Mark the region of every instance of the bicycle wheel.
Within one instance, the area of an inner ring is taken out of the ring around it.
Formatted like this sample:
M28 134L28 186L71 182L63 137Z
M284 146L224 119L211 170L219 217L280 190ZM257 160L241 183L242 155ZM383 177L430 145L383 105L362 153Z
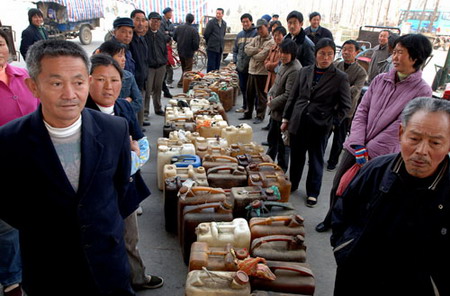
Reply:
M201 71L206 68L207 62L207 56L205 52L201 50L199 50L195 52L193 59L193 70L196 71Z

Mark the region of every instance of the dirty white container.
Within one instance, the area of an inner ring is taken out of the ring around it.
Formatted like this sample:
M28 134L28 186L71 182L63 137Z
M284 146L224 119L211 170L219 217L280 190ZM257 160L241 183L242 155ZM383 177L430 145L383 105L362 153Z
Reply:
M247 144L253 141L253 131L251 126L245 123L237 126L230 126L223 129L221 137L226 139L230 145L239 143L243 144Z
M184 154L195 154L195 148L193 144L189 143L185 143L185 144L169 146L163 145L159 145L157 153L157 174L158 188L162 191L164 184L164 175L163 177L164 169L164 165L171 163L171 157Z
M209 222L201 223L197 226L196 231L197 237L197 241L204 242L208 243L208 246L213 247L221 247L225 246L230 242L234 247L241 248L245 248L249 249L250 245L251 237L250 229L246 220L242 218L236 218L230 222Z
M184 108L176 107L170 107L170 106L166 108L165 117L165 122L168 123L176 121L183 121L192 122L193 120L193 114L192 110L188 107L182 107Z
M207 176L205 168L201 166L196 168L191 165L187 167L177 167L172 164L165 164L164 167L164 180L170 177L178 176L184 180L189 178L195 181L198 186L208 186Z
M209 108L210 104L210 103L207 99L199 98L195 98L197 99L192 99L190 102L190 106L193 113L197 112L199 110L206 109L204 108Z
M200 270L193 270L188 273L185 288L185 295L188 296L250 296L251 288L248 275L242 271L233 272Z
M179 131L173 131L169 133L169 139L178 141L180 143L194 143L196 138L199 137L199 133L197 132L193 132L181 130L177 130Z

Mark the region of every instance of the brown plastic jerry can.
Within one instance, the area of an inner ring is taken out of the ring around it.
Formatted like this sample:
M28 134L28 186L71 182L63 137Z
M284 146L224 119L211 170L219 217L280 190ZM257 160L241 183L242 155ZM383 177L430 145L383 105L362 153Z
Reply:
M204 204L208 203L221 202L231 198L229 195L227 198L226 192L220 188L216 188L208 187L197 186L189 189L188 187L181 187L178 195L177 191L177 204L175 208L177 220L178 221L177 228L179 234L181 231L181 227L183 220L183 212L185 207L188 206ZM181 235L180 238L180 244L182 244ZM229 201L232 202L232 200Z
M237 158L233 157L224 155L212 154L208 154L206 155L205 155L202 161L202 166L206 168L205 169L208 173L208 170L214 167L221 166L230 166L236 168L237 168L238 164Z
M264 217L283 216L287 216L294 215L298 214L293 205L289 203L274 201L255 200L247 206L246 208L246 219L249 220L255 217Z
M304 218L299 215L293 215L289 216L279 216L264 218L254 218L250 219L249 224L251 232L251 239L253 240L260 237L272 235L305 235Z
M268 187L274 186L278 187L281 197L280 202L288 202L291 192L291 183L287 177L284 172L272 172L268 171L268 172L249 173L248 182L249 186L259 186L267 188Z
M236 156L246 154L257 154L261 153L264 154L265 150L263 146L255 143L256 142L251 142L247 144L236 143L230 145L231 155L232 156Z
M247 173L244 167L240 166L231 166L225 165L223 166L217 166L209 169L207 172L208 183L213 187L223 188L226 189L230 189L233 187L238 187L247 186L248 182Z
M166 231L170 232L175 233L177 232L178 222L177 210L178 202L178 192L182 185L181 178L177 176L175 177L171 177L166 179L163 191L164 201L164 207L165 227Z
M263 188L260 186L248 186L246 187L237 187L231 188L231 195L234 201L233 214L235 218L239 217L244 218L246 217L246 211L245 207L246 207L251 203L256 200L278 200L274 193L274 190L270 188Z
M301 235L289 236L291 235L272 235L270 236L265 236L258 238L254 239L251 244L250 252L252 257L260 257L264 258L268 260L276 261L299 262L306 262L306 247L304 244L304 237Z
M208 244L205 242L194 242L191 247L191 250L189 262L189 271L196 270L202 270L203 267L213 271L237 271L238 269L237 265L234 260L234 257L232 253L232 248L236 256L239 260L243 260L249 256L248 250L244 248L234 248L230 243L225 247L208 247Z
M267 261L266 264L276 276L276 279L272 281L256 278L257 277L251 279L251 283L252 289L259 290L265 290L278 292L295 293L306 295L314 295L315 287L315 279L309 265L305 263L284 262L278 261Z
M280 166L274 163L273 164L273 160L270 162L250 163L249 164L246 168L246 169L249 174L252 173L256 173L263 172L268 174L269 173L276 173L274 172L284 173L284 172Z
M181 222L181 232L179 233L182 244L182 252L185 264L188 265L189 262L190 250L192 243L196 241L196 234L195 230L198 225L203 222L213 222L211 221L220 222L228 222L233 220L232 209L233 204L226 200L222 202L209 203L190 206L185 206L183 212L183 219Z
M237 156L238 162L239 165L242 166L247 167L247 166L252 164L267 163L273 163L273 161L269 155L261 153L257 153L259 154L247 154L239 155Z

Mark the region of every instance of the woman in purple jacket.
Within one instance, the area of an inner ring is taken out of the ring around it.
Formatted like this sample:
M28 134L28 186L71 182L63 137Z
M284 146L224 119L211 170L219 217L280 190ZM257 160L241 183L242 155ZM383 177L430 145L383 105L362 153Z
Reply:
M321 232L328 230L331 225L331 210L334 205L336 193L342 175L356 163L363 165L369 160L381 155L399 152L399 137L400 115L407 103L417 97L431 97L432 91L430 87L422 78L421 67L430 55L432 50L431 44L427 38L420 34L408 34L400 37L396 40L392 56L394 68L388 72L380 74L373 79L356 112L352 123L350 135L344 145L344 149L340 163L333 181L333 185L330 194L330 208L323 222L316 226L316 231Z

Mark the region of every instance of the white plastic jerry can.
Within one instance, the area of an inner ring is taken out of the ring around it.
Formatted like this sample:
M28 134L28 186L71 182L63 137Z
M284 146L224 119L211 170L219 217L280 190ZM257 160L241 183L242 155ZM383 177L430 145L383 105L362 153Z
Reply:
M236 218L231 222L209 222L201 223L197 226L196 231L197 237L197 241L203 242L207 242L209 247L221 247L225 246L230 242L234 247L241 248L245 248L249 249L250 245L251 237L250 229L246 220L242 218Z
M243 271L232 272L218 271L209 271L206 269L202 270L194 270L189 272L187 276L185 288L185 295L188 296L250 296L251 289L248 275Z
M157 172L158 188L162 191L164 184L164 176L163 178L164 166L166 164L170 164L173 156L185 154L195 154L195 148L193 144L189 143L173 146L159 145L157 153Z
M206 171L202 166L195 168L191 165L187 167L177 167L172 164L165 164L164 167L164 180L171 177L179 176L182 180L191 179L196 182L197 186L208 186Z

